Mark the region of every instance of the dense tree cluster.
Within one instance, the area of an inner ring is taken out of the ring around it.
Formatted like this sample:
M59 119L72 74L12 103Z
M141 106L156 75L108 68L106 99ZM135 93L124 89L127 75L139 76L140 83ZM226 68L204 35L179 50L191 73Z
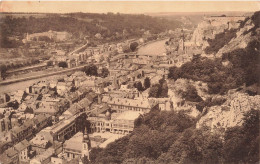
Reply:
M259 110L251 110L245 114L244 121L243 125L231 128L228 129L225 134L224 139L225 141L223 145L223 157L227 163L256 163L260 160L259 157L259 142L260 138L259 133L259 117L260 113Z
M163 98L168 97L168 89L167 80L166 82L165 78L161 78L163 79L160 79L158 84L155 84L151 86L149 93L149 97L159 98Z
M134 82L134 87L137 88L138 91L143 91L149 88L150 86L150 78L148 77L147 76L144 80L144 85L139 81L135 83Z
M254 163L259 161L259 110L252 110L245 114L243 125L230 128L225 132L224 137L211 133L205 129L195 129L195 123L196 121L182 112L176 113L173 111L159 111L155 110L147 114L139 117L135 122L135 128L133 133L118 140L108 145L106 149L94 148L90 153L91 163L138 163L138 162L150 164L165 163L211 163Z
M63 62L59 62L58 65L59 67L66 68L68 67L68 64L67 63L62 61Z
M87 74L85 75L92 76L98 76L97 66L95 65L90 65L86 66L81 70Z
M14 63L9 64L5 65L4 64L0 65L0 71L1 73L0 78L5 79L6 79L6 78L8 75L7 71L11 69L16 69L22 67L24 67L40 63L40 60L37 58L32 57L32 58L26 60L26 61Z
M202 99L198 94L196 89L193 84L189 81L184 79L179 79L175 81L174 84L175 87L174 88L175 93L180 96L183 100L185 100L193 102L201 102L202 100Z
M96 158L91 158L93 163L122 163L125 159L132 158L136 159L141 157L145 157L153 159L159 157L162 152L166 152L173 142L183 130L188 128L194 124L194 120L190 118L184 114L177 114L174 112L160 112L156 110L149 114L142 116L136 120L134 132L132 134L120 139L113 143L109 144L107 148L103 150L96 151L94 148L93 155L91 150L91 156Z
M98 76L104 78L108 76L109 74L109 70L106 68L102 68L100 72L98 72L98 67L95 65L91 64L91 65L86 66L82 69L83 73L84 71L86 75L91 76Z

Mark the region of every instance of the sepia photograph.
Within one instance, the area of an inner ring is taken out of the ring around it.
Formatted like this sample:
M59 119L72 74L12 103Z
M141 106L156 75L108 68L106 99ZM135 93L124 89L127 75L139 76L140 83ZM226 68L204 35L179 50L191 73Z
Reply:
M0 5L0 164L256 164L260 163L260 135L259 131L260 97L260 1L197 1L193 0L187 1L174 0L164 1L135 1L114 0L102 1L95 0L77 1L61 1L49 0L21 1L1 0Z

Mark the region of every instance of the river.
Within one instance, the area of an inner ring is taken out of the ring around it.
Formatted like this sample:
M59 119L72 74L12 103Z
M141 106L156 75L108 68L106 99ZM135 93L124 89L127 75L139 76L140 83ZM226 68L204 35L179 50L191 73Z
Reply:
M166 40L161 40L150 43L148 43L148 44L144 46L139 48L137 54L140 55L151 55L155 56L159 54L161 55L166 52L165 46L164 46L166 41L169 39L164 39Z
M57 76L59 75L53 75L55 76L45 77L44 77L36 79L28 80L14 83L5 85L0 85L0 94L5 93L7 93L19 90L24 90L28 87L37 82L42 80L46 80L47 78L50 79L52 77Z

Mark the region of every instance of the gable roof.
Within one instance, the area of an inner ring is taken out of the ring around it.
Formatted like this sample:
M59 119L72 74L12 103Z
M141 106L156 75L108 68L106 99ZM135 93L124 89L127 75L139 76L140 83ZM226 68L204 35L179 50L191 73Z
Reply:
M16 151L20 152L29 147L30 144L29 143L27 140L24 140L20 142L14 146L15 150L18 150Z

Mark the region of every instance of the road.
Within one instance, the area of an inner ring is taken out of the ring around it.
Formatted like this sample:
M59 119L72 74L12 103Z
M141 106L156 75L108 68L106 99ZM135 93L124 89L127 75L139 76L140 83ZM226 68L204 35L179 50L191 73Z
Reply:
M67 73L75 71L80 70L86 66L90 65L89 64L85 64L80 66L72 68L67 68L63 70L55 72L48 73L39 75L26 77L22 78L18 78L14 79L6 80L0 82L0 86L3 85L7 85L9 84L18 82L23 81L29 80L36 79L40 78L45 77L61 74ZM98 63L94 64L94 65L98 66L104 64L102 63Z

